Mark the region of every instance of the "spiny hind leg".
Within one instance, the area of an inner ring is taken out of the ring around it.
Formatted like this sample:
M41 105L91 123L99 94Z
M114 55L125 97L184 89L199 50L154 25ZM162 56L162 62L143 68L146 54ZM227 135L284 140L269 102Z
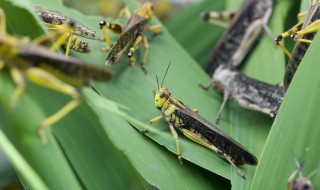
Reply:
M72 97L73 99L66 105L54 114L41 122L38 131L39 134L43 143L45 144L47 143L47 139L44 130L47 127L55 123L60 120L79 105L81 101L81 96L77 89L70 85L63 82L52 75L50 73L38 68L31 68L26 71L28 79L34 83L47 88L66 94Z
M212 150L217 153L230 163L235 169L241 177L245 179L245 177L244 175L236 165L235 165L230 156L229 156L223 151L219 149L213 145L208 143L207 141L202 138L201 134L198 133L198 134L187 129L183 128L181 128L182 133L188 138L195 142L204 146Z
M104 51L108 51L112 46L113 44L108 34L108 32L109 30L115 34L121 34L122 32L122 24L118 23L113 23L107 22L103 20L100 20L99 24L99 28L102 33L103 33L104 39L108 44L108 47L103 48Z
M225 28L229 27L229 23L225 22L225 21L229 20L229 21L233 19L237 12L238 11L222 11L220 12L216 11L213 11L209 12L203 12L201 15L202 18L207 22L211 24L212 24Z

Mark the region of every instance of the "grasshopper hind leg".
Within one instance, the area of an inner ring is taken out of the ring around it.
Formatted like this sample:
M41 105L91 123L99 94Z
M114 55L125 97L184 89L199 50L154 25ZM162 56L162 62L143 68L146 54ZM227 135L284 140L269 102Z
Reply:
M37 68L31 68L27 70L27 75L28 79L34 83L47 88L66 94L72 97L73 99L66 105L54 114L45 119L41 122L39 127L38 132L43 143L43 144L47 144L47 139L44 130L47 127L55 123L60 120L64 117L74 109L81 103L81 95L77 90L77 89L70 85L63 82L44 70Z
M176 144L177 153L178 159L181 165L182 163L183 165L181 154L179 143L178 138L179 140L178 135L175 129L174 130L174 126L170 123L169 124L170 130L175 140Z
M230 156L228 155L223 151L219 149L213 145L208 143L202 136L191 131L185 128L182 128L180 129L185 136L193 141L210 149L217 153L231 164L240 176L244 179L245 179L245 177L243 173L241 171L232 160Z

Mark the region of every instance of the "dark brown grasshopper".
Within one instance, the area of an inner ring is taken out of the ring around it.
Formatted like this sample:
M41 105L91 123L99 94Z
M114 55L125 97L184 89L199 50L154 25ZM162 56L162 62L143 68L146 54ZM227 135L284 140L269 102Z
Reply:
M287 181L287 189L290 190L312 190L314 189L312 184L310 180L311 177L316 174L317 170L315 170L312 172L306 177L302 176L302 172L301 171L304 164L304 162L303 162L300 164L295 158L295 162L297 167L289 177ZM298 173L299 175L299 176L296 180L295 178Z
M275 117L281 104L285 94L286 90L282 87L278 85L272 85L249 77L236 70L232 67L228 65L220 65L216 70L212 77L212 81L209 86L202 88L208 89L213 86L220 92L224 94L224 100L222 104L216 117L216 123L217 123L226 104L229 99L234 99L242 107L262 112L268 114L272 117Z
M58 30L48 35L41 36L32 41L28 37L20 38L7 34L6 31L5 15L2 9L0 9L0 68L4 67L8 68L14 81L17 86L10 100L10 107L13 109L26 88L26 82L25 78L34 83L47 88L63 93L72 97L71 101L61 109L53 115L47 118L40 123L39 132L43 142L46 143L46 137L44 133L44 128L55 123L65 116L81 103L81 95L79 88L83 86L87 86L91 85L91 80L108 81L111 77L111 73L107 71L88 63L50 51L48 48L41 46L43 44L65 32L65 30L59 32ZM70 28L73 26L67 25L62 25L65 27Z
M180 131L188 138L199 144L208 148L212 150L217 153L226 160L234 167L241 177L245 178L243 174L237 166L246 164L253 165L257 165L258 162L255 156L233 139L203 118L196 111L191 109L171 94L168 89L164 88L158 84L158 90L155 95L155 104L156 108L160 110L162 114L161 115L150 120L148 124L151 124L158 121L164 117L168 121L171 132L176 142L178 159L182 163L180 150L178 141L178 137L177 133L174 128L175 127Z
M229 28L225 32L213 49L212 54L209 58L205 70L211 77L217 68L220 64L230 64L235 67L239 65L245 56L256 41L261 37L263 30L266 30L270 35L271 33L267 25L267 24L272 12L274 1L272 0L245 0L240 10L235 13L231 13L233 19ZM210 13L203 13L204 20L210 20L210 17L215 16L220 17L226 14Z
M106 40L111 48L109 53L107 56L105 64L109 66L114 64L129 47L128 57L130 57L131 64L134 65L135 61L133 54L139 47L142 41L143 42L145 49L144 57L141 66L144 72L146 72L145 67L149 49L149 46L147 38L143 32L147 29L154 32L154 33L158 33L161 28L161 25L156 25L148 27L147 26L153 15L153 4L147 1L134 13L130 16L126 23L122 26L121 24L115 23L109 23L104 21L100 21L100 28L103 33ZM115 33L120 35L113 46L111 41L108 36L107 29L108 29ZM104 31L104 26L106 28Z
M303 22L299 18L299 23L292 28L286 32L280 35L275 38L276 43L280 46L280 48L284 50L289 57L290 57L287 66L284 77L284 88L288 88L304 56L310 45L320 26L320 0L311 0L311 4L307 12L305 21ZM280 40L291 35L296 42L293 50L291 55L279 42ZM299 13L298 18L304 15Z

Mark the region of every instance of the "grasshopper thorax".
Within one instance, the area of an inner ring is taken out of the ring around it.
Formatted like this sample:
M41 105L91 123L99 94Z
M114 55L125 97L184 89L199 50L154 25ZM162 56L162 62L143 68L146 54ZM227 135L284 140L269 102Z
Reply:
M169 89L163 88L161 88L156 92L155 97L155 104L156 108L160 110L164 105L166 101L170 98L171 94L168 90Z

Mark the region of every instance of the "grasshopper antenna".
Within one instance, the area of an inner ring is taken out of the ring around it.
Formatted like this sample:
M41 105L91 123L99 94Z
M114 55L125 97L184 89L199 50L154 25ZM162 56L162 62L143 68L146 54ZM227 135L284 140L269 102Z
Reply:
M159 87L159 83L157 75L156 74L156 78L158 90L161 89Z
M162 81L161 84L160 88L161 87L162 88L163 83L166 76L171 63L171 61L170 61L167 68Z

